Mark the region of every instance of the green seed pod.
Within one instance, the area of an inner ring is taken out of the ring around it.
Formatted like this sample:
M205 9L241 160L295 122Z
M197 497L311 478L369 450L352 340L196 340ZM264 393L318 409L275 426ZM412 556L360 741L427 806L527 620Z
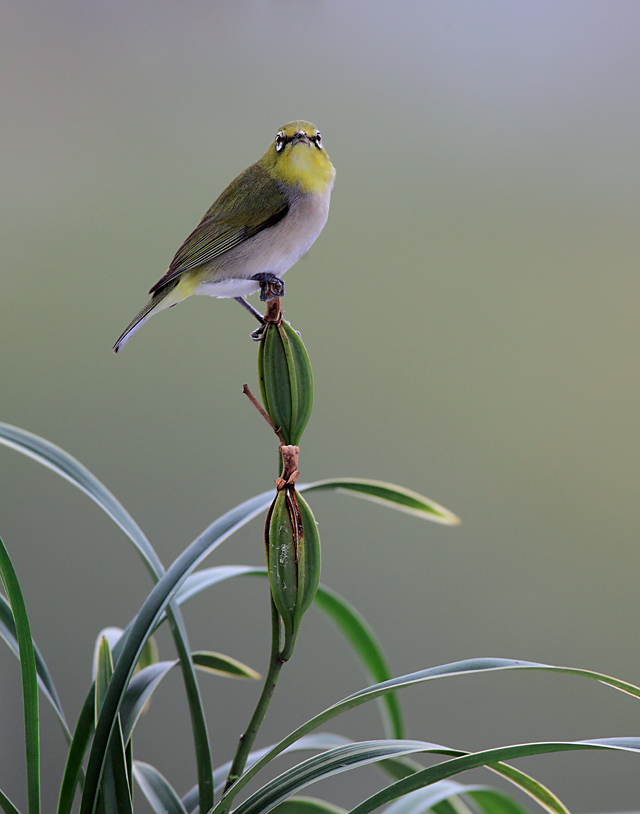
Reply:
M278 492L270 508L265 527L265 542L269 580L273 601L283 622L286 641L294 635L294 615L297 599L297 583L296 529L292 520L288 490L284 489Z
M294 492L297 501L303 533L298 542L298 591L296 607L297 624L299 625L303 615L312 603L318 588L320 573L320 540L316 520L308 504L299 492Z
M260 344L258 356L258 367L261 392L265 409L275 426L281 431L285 444L298 445L311 413L313 398L313 383L310 362L302 340L289 323L284 321L280 324L268 323Z
M265 529L265 540L269 582L274 603L283 622L285 637L280 657L284 662L291 656L302 617L313 600L318 587L320 572L320 542L315 519L306 501L290 486L286 486L276 496L268 514Z

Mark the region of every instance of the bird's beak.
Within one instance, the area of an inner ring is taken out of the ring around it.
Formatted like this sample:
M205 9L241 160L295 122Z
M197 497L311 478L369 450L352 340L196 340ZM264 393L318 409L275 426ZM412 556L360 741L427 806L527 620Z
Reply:
M308 136L303 130L296 132L292 140L292 144L294 145L299 142L303 142L308 145L310 144L310 140Z

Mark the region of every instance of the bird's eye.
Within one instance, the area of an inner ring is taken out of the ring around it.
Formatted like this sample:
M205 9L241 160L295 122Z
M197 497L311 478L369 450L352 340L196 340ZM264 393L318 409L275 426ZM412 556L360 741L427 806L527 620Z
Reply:
M283 132L279 131L276 135L275 140L275 147L277 152L281 151L285 143L285 137Z
M314 141L318 149L322 149L322 140L320 132L316 132L314 139Z

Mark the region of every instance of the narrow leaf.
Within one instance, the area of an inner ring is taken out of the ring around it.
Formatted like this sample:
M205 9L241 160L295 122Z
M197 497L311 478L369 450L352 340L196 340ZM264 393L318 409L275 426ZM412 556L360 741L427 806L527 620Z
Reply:
M286 749L283 754L294 753L300 751L326 751L337 746L353 743L349 738L331 733L317 733L300 739L294 744ZM216 769L214 773L214 788L216 796L223 792L231 766L231 760ZM183 804L189 813L195 812L197 805L197 787L193 787L183 798ZM247 767L253 765L263 756L271 750L274 746L269 746L251 752L247 761Z
M238 565L227 565L201 569L189 574L178 590L175 597L176 602L181 605L208 588L232 578L243 576L258 576L267 577L266 567L262 567Z
M497 748L471 754L449 749L440 745L414 741L370 741L343 746L309 759L285 772L266 784L234 809L235 814L265 814L281 801L314 782L325 779L336 774L396 755L414 752L426 752L453 756L453 759L421 771L395 783L368 798L352 810L351 814L367 814L382 805L403 795L471 769L483 766L491 767L504 761L537 754L596 749L611 749L640 752L640 738L612 738L587 741L534 743ZM229 805L228 794L217 806Z
M139 761L134 761L133 768L135 779L155 814L187 814L186 810L174 789L162 774L150 764Z
M39 688L53 708L61 724L67 742L71 742L71 734L58 696L52 679L47 667L35 643L33 644ZM19 659L19 648L14 621L10 606L4 596L0 595L0 636L7 644Z
M20 814L19 810L18 810L6 795L0 790L0 806L5 814Z
M586 741L531 743L486 750L457 757L424 770L391 785L368 798L352 810L350 814L367 814L382 805L407 793L455 775L470 769L527 756L560 752L600 749L610 749L626 751L640 752L640 738L612 738ZM447 754L456 754L451 750L435 750Z
M115 784L117 804L116 814L133 814L132 784L133 780L129 772L130 752L128 753L124 743L120 721L117 721L116 730L110 745L110 756Z
M111 654L121 637L123 632L121 628L113 627L108 627L101 630L96 638L93 654L92 665L92 678L95 683L98 675L98 670L102 671L101 682L103 680L105 688L112 673ZM97 685L94 692L99 693ZM105 673L109 674L105 680ZM107 670L107 663L109 666Z
M325 710L301 726L281 741L278 745L249 768L213 809L216 814L223 807L227 809L231 801L258 771L291 744L338 715L389 692L431 680L452 676L482 674L487 672L509 670L533 670L554 672L591 678L640 698L640 688L605 675L575 668L567 668L539 663L502 659L488 658L461 661L422 670L373 685L348 696Z
M486 790L471 791L468 795L473 801L483 814L528 814L528 811L507 795L495 789L488 789Z
M159 649L156 641L152 636L146 642L140 657L136 666L136 670L141 670L149 666L151 666L159 662Z
M82 767L83 759L93 732L94 712L94 692L92 687L85 700L78 718L70 745L60 790L57 812L67 812L71 810L74 798L76 787L82 788L84 777Z
M120 712L122 723L122 731L124 743L128 745L138 719L148 703L153 692L169 670L178 664L178 660L160 662L150 665L134 675L129 684L124 695Z
M102 636L98 639L95 651L95 662L94 667L95 681L94 688L95 698L94 702L95 716L96 722L110 680L113 672L113 668L109 643L106 636Z
M347 814L346 809L316 798L296 796L283 801L273 809L274 814Z
M263 786L234 809L234 814L265 814L277 804L301 789L318 780L391 757L428 751L439 748L434 744L420 741L390 740L367 741L340 746L310 758L286 771Z
M130 780L127 769L127 760L120 720L118 716L115 734L110 743L101 783L102 801L106 814L133 814ZM95 679L95 703L96 715L102 705L113 671L111 652L108 639L105 635L100 637L96 650Z
M96 728L87 766L84 790L80 814L93 814L96 805L99 780L102 773L106 752L125 690L144 645L156 626L163 612L186 577L200 562L229 536L266 508L265 500L260 496L237 506L210 525L191 545L186 548L159 580L147 598L125 635L119 657L115 665L114 673L106 694Z
M98 639L94 652L94 661L93 670L95 675L94 682L94 713L96 720L113 670L109 645L106 636L102 636ZM106 814L118 814L118 803L112 756L110 747L106 758L100 786L100 798L101 810Z
M429 787L408 793L391 804L384 810L384 814L424 814L439 803L464 796L465 801L468 797L475 803L474 812L478 808L485 814L527 814L526 810L501 791L482 785L466 785L453 781L446 780Z
M18 645L22 680L26 761L27 795L29 814L39 814L40 808L40 746L38 692L38 686L35 653L25 603L17 576L6 548L0 538L0 574L13 615Z
M252 668L233 658L216 652L202 651L193 651L192 658L195 666L203 671L213 673L227 677L244 678L257 680L261 677L259 673Z
M153 578L158 579L164 572L162 564L148 540L131 516L109 490L83 465L62 449L40 437L19 428L0 422L0 443L5 445L37 461L66 479L90 497L125 533L134 544ZM207 810L213 803L211 782L212 764L205 719L184 623L177 609L169 608L168 612L170 628L175 641L180 661L193 731L202 807ZM75 780L64 786L59 802L59 814L67 814L71 810ZM79 778L82 774L81 765L76 763L77 754L74 750L69 753L68 760L74 755L74 763L65 769L65 778Z
M547 787L529 775L514 767L509 764L501 763L487 766L490 771L500 775L519 788L552 814L569 814L568 810L556 795Z
M347 493L351 493L358 497L426 519L448 525L457 525L461 522L458 517L448 510L431 500L414 491L387 482L358 478L332 478L296 486L301 491L316 491L331 490Z
M38 461L68 480L88 495L116 522L135 544L152 574L158 579L163 572L161 563L145 536L132 518L110 492L79 462L63 450L42 438L7 424L0 423L0 442ZM174 615L174 610L169 608L169 621L179 654L194 730L194 737L201 789L205 795L201 801L203 808L209 808L208 778L211 773L210 753L203 711L182 619ZM455 516L430 501L402 488L376 482L342 479L311 484L304 488L311 490L333 489L340 488L344 491L360 492L361 496L366 492L369 499L385 502L389 505L424 516L431 514L440 517L440 522L455 523ZM256 513L269 506L273 492L267 492L242 505L239 509L260 506ZM72 788L66 787L66 793L60 797L59 814L69 814L72 800ZM72 765L65 772L65 777L79 776L79 767ZM244 521L237 524L236 529L243 525ZM237 511L233 510L225 518Z

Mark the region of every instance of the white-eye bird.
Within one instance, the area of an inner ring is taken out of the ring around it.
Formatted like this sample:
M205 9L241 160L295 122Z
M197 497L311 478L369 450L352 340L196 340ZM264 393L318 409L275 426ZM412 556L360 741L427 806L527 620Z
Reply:
M180 302L193 294L236 299L261 320L260 314L243 298L261 288L261 300L265 301L284 294L283 274L305 254L318 237L327 220L335 170L323 146L320 132L308 121L296 121L287 124L279 130L265 154L230 183L206 213L196 228L179 248L166 273L150 290L151 299L130 323L114 345L116 353L149 317Z

